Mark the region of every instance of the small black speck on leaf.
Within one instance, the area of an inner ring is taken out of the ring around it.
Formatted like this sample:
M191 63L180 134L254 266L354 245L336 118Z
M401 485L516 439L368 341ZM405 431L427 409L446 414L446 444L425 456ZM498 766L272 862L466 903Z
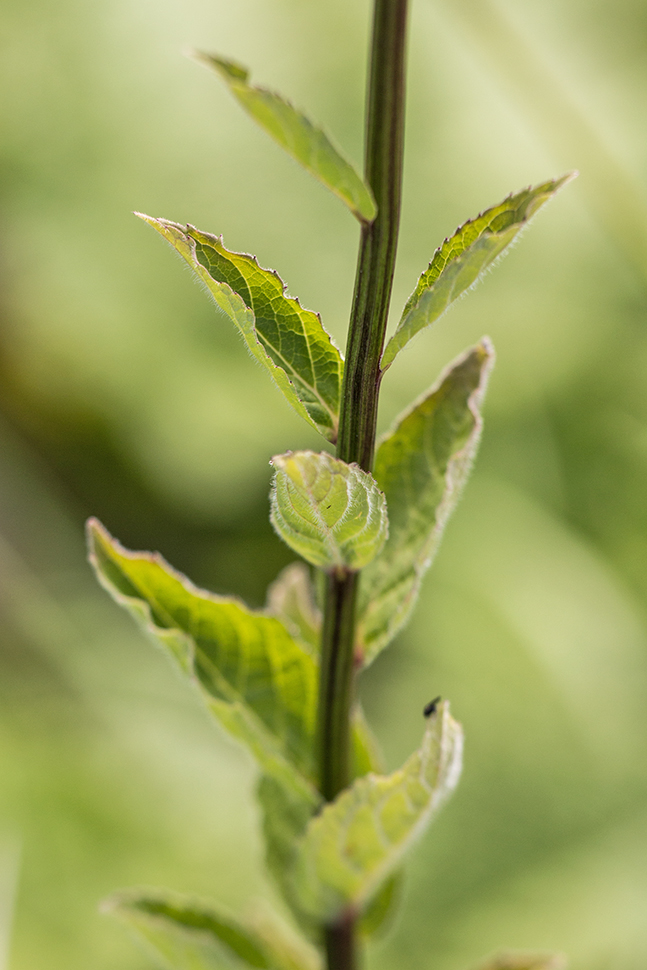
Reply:
M440 695L435 698L424 707L423 712L424 717L427 718L431 717L436 712L438 703L442 700Z

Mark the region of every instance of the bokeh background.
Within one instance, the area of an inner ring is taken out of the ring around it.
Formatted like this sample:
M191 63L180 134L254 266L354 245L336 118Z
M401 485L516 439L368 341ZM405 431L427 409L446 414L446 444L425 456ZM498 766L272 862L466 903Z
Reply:
M263 873L252 764L209 721L191 692L94 583L84 560L83 520L94 513L130 548L156 548L200 584L262 605L266 586L290 557L266 521L270 455L288 448L321 446L245 353L241 341L162 241L129 213L135 208L223 234L228 247L256 253L343 343L359 230L342 206L257 130L214 77L181 54L193 45L237 58L325 125L355 160L360 161L369 12L368 0L58 0L3 0L2 13L0 312L0 970L145 970L154 964L96 905L113 889L144 883L209 896L237 911L273 891ZM399 358L384 381L382 428L460 351L488 332L498 350L479 462L425 588L415 619L364 679L362 695L392 768L420 741L422 705L438 692L450 699L467 732L465 773L457 795L410 859L405 908L390 936L370 948L375 970L463 970L499 946L565 950L576 970L642 970L647 964L647 202L647 5L641 0L415 0L412 11L404 213L394 303L396 315L438 243L459 223L520 187L577 168L581 178L562 192L492 275Z

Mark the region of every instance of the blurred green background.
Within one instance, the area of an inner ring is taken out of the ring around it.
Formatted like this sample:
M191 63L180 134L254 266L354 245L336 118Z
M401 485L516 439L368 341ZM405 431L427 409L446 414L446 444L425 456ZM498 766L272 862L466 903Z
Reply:
M94 513L130 548L156 548L200 584L262 604L265 588L290 557L267 524L268 458L279 450L321 446L246 354L237 336L158 237L129 213L134 208L224 234L228 247L256 253L343 343L359 232L345 208L287 158L244 116L217 80L181 54L194 45L235 57L318 119L359 162L369 13L368 0L58 0L3 0L2 19L0 329L0 766L0 970L144 970L153 964L120 927L97 913L97 902L112 890L142 883L210 896L237 911L271 890L263 873L252 767L246 755L212 727L191 692L95 585L84 560L82 521ZM456 797L410 860L406 907L388 939L371 945L375 970L461 970L499 946L564 949L577 970L643 970L647 962L647 501L647 7L642 0L414 0L411 25L406 177L395 314L444 235L510 191L578 167L581 178L560 195L491 277L400 357L383 384L382 428L461 350L488 332L498 351L478 466L449 529L413 622L365 677L362 696L393 768L419 743L422 705L438 692L450 698L467 734L465 773Z

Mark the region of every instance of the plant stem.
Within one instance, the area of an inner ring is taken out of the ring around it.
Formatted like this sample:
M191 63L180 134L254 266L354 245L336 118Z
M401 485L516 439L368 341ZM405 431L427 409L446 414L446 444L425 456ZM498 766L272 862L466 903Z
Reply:
M319 731L321 763L320 768L320 790L326 801L332 801L336 796L350 782L350 718L353 696L353 650L356 597L359 573L345 573L327 575L320 672L319 711Z
M366 472L372 469L380 378L379 363L383 347L393 280L400 216L404 130L405 45L407 0L375 0L373 33L367 113L365 177L373 192L379 210L375 221L362 227L354 296L348 337L337 451L337 457L347 462L357 462Z
M379 209L374 223L362 225L359 254L348 338L336 457L348 463L356 462L368 472L373 464L380 379L380 359L383 347L394 272L400 215L404 126L405 45L408 0L375 0L374 8L366 125L365 175ZM346 572L328 576L324 612L318 716L320 790L327 801L334 799L351 782L351 717L354 688L355 611L359 574ZM328 970L356 970L355 917L348 913L340 922L324 929Z

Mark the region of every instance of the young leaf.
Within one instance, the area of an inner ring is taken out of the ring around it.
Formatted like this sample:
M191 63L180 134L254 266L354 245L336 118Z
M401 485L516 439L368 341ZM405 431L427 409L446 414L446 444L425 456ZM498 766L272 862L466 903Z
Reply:
M276 456L271 460L275 470L271 499L271 521L279 536L296 552L313 565L326 570L343 569L360 570L378 554L388 535L388 520L385 500L372 478L354 463L349 465L325 453L302 451Z
M399 865L404 854L421 834L456 785L461 770L462 732L460 725L450 717L448 702L442 702L431 718L420 749L410 757L402 768L388 776L368 775L357 780L311 820L299 847L294 874L294 887L302 908L314 918L327 922L334 922L348 909L357 910L364 907Z
M263 770L277 778L313 811L320 800L312 782L315 773L313 743L317 682L316 664L291 638L279 620L248 609L240 601L199 590L166 563L159 554L128 552L95 520L88 521L90 558L99 580L118 603L126 608L153 638L167 648L183 670L199 687L211 712L231 734L249 747Z
M368 664L407 621L417 597L422 579L438 547L443 530L468 476L482 428L480 409L494 357L493 349L486 337L479 344L457 359L427 393L399 418L394 428L382 440L377 449L374 472L378 486L384 491L389 511L389 536L382 553L363 571L359 603L358 646Z
M322 617L320 611L316 605L308 567L302 562L295 562L286 567L268 589L267 598L267 612L277 617L283 624L293 638L308 652L315 656L319 654L319 647Z
M350 163L343 157L324 132L279 95L266 89L250 85L248 81L249 72L239 65L210 54L195 52L196 59L215 71L228 85L235 98L256 122L282 147L306 169L342 200L362 223L374 221L377 210L371 191Z
M561 954L532 953L516 952L505 952L491 957L479 966L478 970L565 970L567 963L565 957Z
M252 967L261 970L282 970L282 965L276 962L266 943L250 928L216 910L211 904L166 892L146 890L133 890L115 894L104 903L102 909L114 915L139 933L154 949L165 965L175 970L220 970L224 967Z
M389 367L398 353L418 332L438 319L458 297L473 285L483 273L504 251L542 205L552 197L561 186L575 176L571 173L559 179L549 181L506 198L502 203L487 210L474 219L465 223L437 249L427 270L422 274L414 291L406 304L397 329L387 344L381 360L382 371Z
M136 213L141 218L155 228L181 255L205 284L217 305L238 327L251 354L266 368L293 408L333 444L337 436L343 361L340 353L323 327L319 315L301 307L297 300L286 295L284 284L275 272L263 269L253 256L227 251L219 237L186 226Z

